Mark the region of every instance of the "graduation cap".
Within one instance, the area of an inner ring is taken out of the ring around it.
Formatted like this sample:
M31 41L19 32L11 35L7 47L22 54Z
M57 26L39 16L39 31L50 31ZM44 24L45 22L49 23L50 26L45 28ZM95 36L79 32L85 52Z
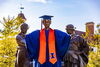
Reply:
M38 17L41 18L44 20L52 20L50 19L54 16L47 15L43 15L43 16ZM41 23L41 30L42 28L42 21Z
M46 15L42 15L44 16L40 16L39 18L43 18L43 20L52 20L50 19L54 16Z

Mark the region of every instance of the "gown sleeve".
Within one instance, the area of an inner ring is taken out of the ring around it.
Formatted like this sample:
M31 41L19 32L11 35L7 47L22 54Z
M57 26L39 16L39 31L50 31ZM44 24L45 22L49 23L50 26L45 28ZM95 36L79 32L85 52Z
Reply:
M64 58L63 57L68 50L70 42L70 35L67 34L61 31L57 30L55 30L55 34L56 44L56 50L57 54L60 58Z
M26 36L25 41L26 39L26 45L28 53L29 60L30 59L37 59L38 57L39 45L39 32L41 31L37 30L27 35Z

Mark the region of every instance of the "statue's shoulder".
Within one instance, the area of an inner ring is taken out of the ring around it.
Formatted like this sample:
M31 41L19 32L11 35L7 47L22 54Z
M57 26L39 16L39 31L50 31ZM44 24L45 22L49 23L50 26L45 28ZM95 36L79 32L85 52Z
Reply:
M16 40L22 40L23 39L21 35L18 34L16 37Z
M79 35L76 35L74 36L80 39L85 39L83 37Z
M20 38L21 36L18 34L16 37L16 38Z

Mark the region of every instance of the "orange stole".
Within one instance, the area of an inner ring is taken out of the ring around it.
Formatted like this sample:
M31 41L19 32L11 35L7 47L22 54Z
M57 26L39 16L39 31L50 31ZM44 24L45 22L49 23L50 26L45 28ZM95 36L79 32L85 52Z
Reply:
M49 55L49 60L53 65L56 61L57 62L56 54L55 43L55 39L54 30L50 29L49 34L48 41ZM43 28L40 32L40 45L39 56L38 60L40 64L42 64L46 62L46 39L45 30Z

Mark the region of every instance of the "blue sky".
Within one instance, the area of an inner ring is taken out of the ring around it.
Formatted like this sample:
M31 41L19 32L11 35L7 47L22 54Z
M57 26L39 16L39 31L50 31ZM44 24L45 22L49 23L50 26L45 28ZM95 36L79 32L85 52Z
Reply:
M73 24L77 29L78 30L85 31L85 23L87 22L91 22L91 21L95 22L95 27L99 22L100 24L100 0L0 0L0 20L2 20L2 17L7 17L8 15L12 17L14 16L16 17L20 11L20 3L22 3L22 5L23 5L25 9L24 8L23 12L27 19L26 23L28 23L30 28L28 32L30 32L37 29L40 29L40 25L41 19L39 18L38 17L42 15L53 15L51 27L57 29L61 29L59 30L65 31L65 26L68 24ZM1 24L0 27L1 28L2 28ZM96 28L95 29L96 31Z

